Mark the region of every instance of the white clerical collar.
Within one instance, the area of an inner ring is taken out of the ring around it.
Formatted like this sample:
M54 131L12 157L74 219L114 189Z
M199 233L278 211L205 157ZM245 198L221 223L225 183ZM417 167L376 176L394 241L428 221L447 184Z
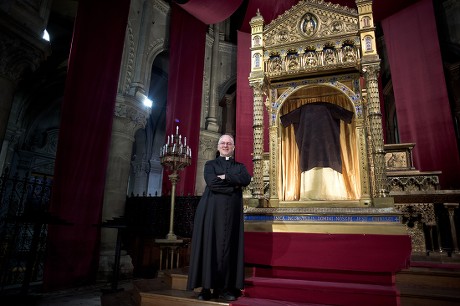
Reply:
M226 159L224 160L228 160L232 158L231 156L221 156L221 157Z

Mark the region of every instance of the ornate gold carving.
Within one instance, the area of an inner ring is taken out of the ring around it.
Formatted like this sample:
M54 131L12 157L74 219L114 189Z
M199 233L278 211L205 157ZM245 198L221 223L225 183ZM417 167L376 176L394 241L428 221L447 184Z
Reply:
M279 119L281 106L303 89L310 87L329 87L331 91L350 101L355 111L355 118L361 186L361 201L369 201L369 197L384 197L388 195L385 167L377 77L379 60L371 43L373 54L362 63L362 33L359 22L363 23L366 28L365 35L373 35L373 20L366 17L372 16L372 8L368 6L369 1L360 1L362 15L358 14L357 10L329 3L322 0L305 0L298 3L266 26L259 12L251 21L251 72L249 80L254 93L254 164L253 195L259 198L268 195L270 203L279 201L280 179L280 155L281 149ZM270 150L268 160L269 190L262 184L267 183L266 175L267 159L263 159L263 88L266 84L268 88L265 106L269 114L269 138ZM363 73L366 77L367 99L361 95L360 79Z
M263 37L265 44L263 61L265 73L272 77L281 77L327 70L335 70L345 68L358 70L359 60L360 39L358 33L358 20L356 11L322 1L308 0L310 1L301 1L269 24L264 28Z
M372 151L373 173L371 177L374 181L374 185L375 187L372 192L373 197L384 197L388 196L385 162L385 156L382 125L382 117L380 109L380 105L378 87L378 81L377 76L380 68L377 61L376 63L368 64L363 65L362 70L365 77L367 92L367 111L369 130L371 138L369 142Z
M292 45L304 42L306 37L319 41L325 38L329 39L333 36L344 36L348 34L352 34L357 35L358 27L358 20L356 10L322 1L309 0L307 1L301 1L269 24L264 31L265 43L268 50L271 46L288 44Z
M263 169L263 124L263 91L264 83L261 81L254 81L250 83L250 84L253 89L254 99L253 129L254 130L253 135L253 161L254 165L253 172L253 195L255 198L262 199L264 194Z
M404 192L413 191L433 191L438 189L439 183L439 179L437 175L423 175L419 176L415 175L413 176L394 176L388 177L388 188L390 192L395 191L406 191Z

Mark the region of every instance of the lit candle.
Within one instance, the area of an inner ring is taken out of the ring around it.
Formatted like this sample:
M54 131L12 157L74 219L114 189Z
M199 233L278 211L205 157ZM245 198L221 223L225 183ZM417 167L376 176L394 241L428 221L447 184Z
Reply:
M186 137L184 137L184 146L187 146L186 139Z
M170 142L170 138L168 134L167 144L171 143Z
M176 126L176 136L178 133L178 126Z

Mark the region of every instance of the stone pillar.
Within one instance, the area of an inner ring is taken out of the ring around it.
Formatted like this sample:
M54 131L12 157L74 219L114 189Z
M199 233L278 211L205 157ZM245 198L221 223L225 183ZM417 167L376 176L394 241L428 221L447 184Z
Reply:
M235 115L236 111L235 98L235 91L234 93L225 95L225 99L226 117L226 121L225 119L226 124L224 128L225 132L232 135L235 135Z
M206 119L206 129L210 131L217 132L219 131L219 126L217 122L217 108L218 104L217 99L218 72L219 66L219 46L220 38L219 31L220 33L220 28L219 24L214 24L213 34L214 38L212 49L211 69L210 86L210 93L209 104L208 115Z
M132 189L132 193L137 196L148 196L148 177L150 173L150 166L149 161L144 158L146 157L141 157L137 156L136 159L132 163L132 167L134 171L134 177L130 177L136 181Z
M102 215L102 222L109 221L124 216L129 175L130 173L132 148L135 139L134 136L137 130L145 127L150 109L143 106L142 101L130 96L122 96L118 95L116 101L112 132L111 144L108 163ZM103 279L112 276L117 234L117 230L112 228L102 228L101 233L101 244L99 270L99 277ZM130 257L123 251L120 262L120 274L131 275L133 268Z

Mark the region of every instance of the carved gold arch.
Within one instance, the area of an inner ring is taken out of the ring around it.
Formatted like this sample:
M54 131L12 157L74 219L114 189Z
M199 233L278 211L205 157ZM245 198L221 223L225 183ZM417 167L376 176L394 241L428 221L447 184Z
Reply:
M281 205L302 205L299 201L298 193L293 197L286 196L285 191L291 188L291 193L296 180L300 180L297 174L288 183L289 177L286 173L298 173L298 169L282 170L285 166L286 148L282 145L286 142L284 133L291 133L291 141L293 141L293 128L285 129L280 124L280 117L283 113L283 107L295 103L300 104L319 101L333 103L354 112L353 124L349 127L342 124L341 129L349 129L347 133L353 135L351 143L353 147L354 175L355 180L353 185L360 189L355 191L353 199L357 203L369 200L369 191L367 161L365 142L365 130L363 106L359 85L359 74L315 78L305 80L291 81L286 84L277 84L271 88L265 105L270 114L270 136L270 143L269 162L265 164L269 168L264 170L270 177L270 191L269 198L273 205L279 201ZM298 151L293 149L293 155L297 157ZM289 147L295 147L295 143L291 143ZM299 92L304 94L299 96Z

